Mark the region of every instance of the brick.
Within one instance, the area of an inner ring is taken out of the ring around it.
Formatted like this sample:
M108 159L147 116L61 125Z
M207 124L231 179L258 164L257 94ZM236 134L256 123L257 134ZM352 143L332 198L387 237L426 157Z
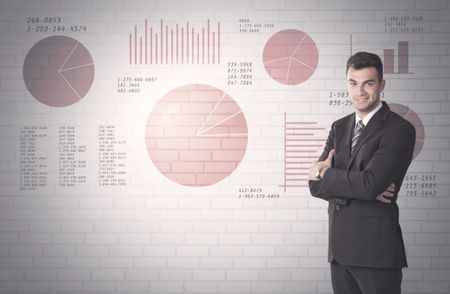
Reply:
M98 281L96 282L103 281L109 281L109 280L113 281L122 280L124 279L126 274L124 269L92 269L91 272L91 277L93 281ZM127 278L129 278L128 273L133 270L127 268L126 272L127 274ZM134 275L130 273L130 278Z
M126 272L126 279L132 281L136 280L137 281L149 281L158 280L160 275L159 271L155 270L139 269L127 269Z
M49 282L43 281L20 281L16 283L17 285L17 292L20 293L49 293L50 289L50 287Z
M220 269L227 268L231 268L232 266L232 259L227 257L202 257L200 261L201 268L216 268Z
M108 256L110 257L105 257L100 259L100 261L101 267L106 268L129 268L133 266L133 259L129 257L114 257Z
M51 292L62 293L68 293L81 292L83 288L83 284L81 282L77 281L54 281L50 283L50 290Z
M118 291L120 291L132 293L148 293L150 289L150 282L146 281L118 281L116 286Z
M110 281L101 281L95 280L97 281L87 281L83 282L84 287L85 291L97 292L104 293L110 293L114 291L116 291L116 282Z
M226 273L226 280L229 281L253 281L258 280L259 275L257 270L253 270L247 269L246 270L240 269L234 269L232 270L227 270Z
M163 281L151 281L150 283L150 287L151 293L183 293L183 288L184 290L183 284L182 282L172 281L167 281L169 282Z
M218 282L218 292L221 293L250 293L251 291L251 284L250 282L242 281L224 281L222 282Z

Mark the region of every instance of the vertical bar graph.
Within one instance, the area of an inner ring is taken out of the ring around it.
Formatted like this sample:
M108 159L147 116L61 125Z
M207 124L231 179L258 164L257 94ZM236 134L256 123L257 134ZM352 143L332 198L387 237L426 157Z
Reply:
M176 64L195 65L204 64L213 65L220 64L221 50L221 38L220 21L215 24L208 19L203 26L197 27L188 21L183 24L175 24L175 26L171 26L162 19L154 26L150 25L149 21L145 19L143 25L134 25L133 30L128 37L128 57L130 65L161 65Z
M284 180L282 185L280 185L286 193L287 188L302 187L308 187L308 170L312 163L318 159L326 139L318 137L325 128L318 126L318 122L298 121L288 119L286 112L284 114Z
M396 58L395 49L390 48L383 50L383 64L384 68L383 69L385 74L413 74L409 70L409 41L399 41L397 48L398 52L397 53L397 67L395 64L395 56ZM349 51L351 57L353 54L353 36L354 35L350 34L349 39Z
M410 74L409 67L409 41L400 41L398 42L397 65L397 71L395 71L395 49L384 49L384 72L388 74L395 74L393 73L402 74Z

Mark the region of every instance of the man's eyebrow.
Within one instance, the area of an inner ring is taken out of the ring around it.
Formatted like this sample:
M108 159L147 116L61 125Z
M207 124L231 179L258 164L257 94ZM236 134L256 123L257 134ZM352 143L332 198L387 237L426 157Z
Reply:
M373 79L368 79L370 80L366 80L362 82L364 84L370 82L374 82L375 83L377 82ZM355 83L358 81L354 81L356 80L350 78L348 81L351 82L355 82Z

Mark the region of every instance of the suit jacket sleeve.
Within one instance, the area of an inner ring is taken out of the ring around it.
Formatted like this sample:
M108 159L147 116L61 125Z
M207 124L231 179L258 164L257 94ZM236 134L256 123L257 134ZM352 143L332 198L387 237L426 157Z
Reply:
M336 195L327 195L318 192L321 190L321 185L322 181L311 181L311 179L308 183L309 185L310 192L312 196L326 200L335 204L339 204L344 205L348 200L344 198L339 197ZM323 151L318 161L322 161L326 159L328 157L328 153L333 149L334 149L334 135L335 123L333 123L330 131Z
M344 197L350 199L369 200L373 200L379 195L386 190L389 185L404 175L411 162L414 148L415 138L415 128L408 123L403 123L386 129L380 140L379 146L374 152L364 170L360 171L352 171L333 168L328 169L319 185L314 187L315 194L322 198L336 197Z

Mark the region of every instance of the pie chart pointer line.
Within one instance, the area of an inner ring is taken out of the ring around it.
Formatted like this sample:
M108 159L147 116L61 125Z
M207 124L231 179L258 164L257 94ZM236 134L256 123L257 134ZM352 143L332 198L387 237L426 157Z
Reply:
M221 97L220 97L218 102L216 104L213 109L209 114L205 120L202 124L198 132L197 131L197 136L203 130L204 126L210 118L212 114L216 111L219 106L221 102L224 98L225 96L225 92L223 92Z
M59 74L64 80L67 84L77 96L79 99L80 101L82 98L72 86L69 82L59 70L58 72Z
M285 84L288 84L289 76L292 62L292 58L289 58L289 63L287 71Z
M240 111L236 113L231 115L220 121L209 127L205 129L204 130L202 125L202 128L197 132L197 136L199 136L203 134L209 130L219 125L228 120L229 120L234 117L243 112L241 111Z
M294 49L291 55L290 55L291 57L295 55L296 52L300 46L303 42L306 37L306 34L304 34L303 37L299 42L296 47L295 49L294 47Z
M281 57L283 58L279 58L271 60L265 61L264 64L270 63L274 62L283 61L287 59L291 59L293 57Z
M314 71L315 69L307 64L306 64L303 62L293 57L292 56L292 60L296 61L296 62L301 64L305 66Z
M80 43L78 42L73 48L64 61L61 65L59 69L59 71L61 71L66 63L67 63L68 60L76 49Z
M72 69L77 69L90 66L93 65L94 65L94 63L90 63L88 64L77 66L75 66L70 68L66 68L62 70L59 70L60 73L65 71L74 70Z

